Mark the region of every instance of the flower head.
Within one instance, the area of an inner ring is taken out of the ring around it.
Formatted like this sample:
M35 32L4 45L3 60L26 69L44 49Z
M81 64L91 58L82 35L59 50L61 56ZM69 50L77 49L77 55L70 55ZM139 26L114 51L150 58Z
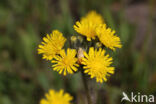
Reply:
M88 14L86 16L81 18L81 21L87 21L85 22L89 21L93 23L99 25L97 24L102 24L104 21L101 15L97 13L95 12L97 11L92 11L88 12Z
M63 90L58 91L60 92L53 91L55 90L50 90L49 93L48 92L45 96L47 97L43 99L41 99L40 104L71 104L70 101L74 98L67 93L63 93L65 92Z
M77 60L76 56L75 58L76 54L76 50L72 49L67 48L69 49L67 49L67 53L66 55L65 50L61 50L60 55L59 57L59 55L55 56L55 58L54 59L56 60L51 60L53 61L51 62L55 64L51 66L54 68L52 69L58 71L60 75L61 74L66 75L67 73L72 74L78 70L76 67L78 67L78 64L76 64Z
M89 73L87 74L91 76L91 78L96 78L96 81L99 82L107 81L107 80L106 76L110 76L109 75L114 73L114 67L111 67L110 65L112 62L112 58L109 57L109 55L105 55L105 50L102 50L101 48L98 50L94 50L94 49L92 46L89 50L89 51L88 55L85 51L84 54L85 57L81 60L83 60L82 63L82 64L86 66L82 67L85 69L84 73Z
M95 31L97 26L98 26L98 25L103 23L103 19L102 19L101 15L98 14L94 11L89 12L84 18L83 16L79 22L78 20L74 26L73 26L75 30L76 31L81 34L81 35L86 36L88 41L91 41L91 39L95 39L96 33Z
M114 29L113 32L110 28L106 28L106 26L107 25L103 24L102 25L97 28L96 27L96 32L98 36L98 37L102 44L109 48L113 50L115 50L115 48L121 48L122 46L120 40L120 38L118 36L114 35L115 33Z
M53 59L56 54L59 54L60 51L64 45L64 44L66 40L63 36L62 33L57 30L55 30L49 35L48 33L47 36L43 38L43 42L39 45L38 52L39 54L43 54L43 59L45 59L49 60Z

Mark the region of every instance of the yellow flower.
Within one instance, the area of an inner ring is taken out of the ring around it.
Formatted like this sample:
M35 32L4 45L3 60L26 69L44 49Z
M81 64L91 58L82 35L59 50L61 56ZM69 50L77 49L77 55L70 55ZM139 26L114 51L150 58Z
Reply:
M86 36L88 41L91 41L91 37L93 39L95 39L95 36L96 32L95 31L96 25L95 25L91 22L82 22L84 21L80 22L78 21L77 21L75 26L74 24L74 29L79 33L82 35Z
M75 56L76 56L76 50L72 49L67 48L69 49L67 49L67 53L66 55L65 50L61 50L60 55L61 56L55 56L55 60L51 60L53 61L51 62L55 64L51 66L54 68L52 69L59 72L59 74L62 74L63 72L63 75L67 75L67 73L72 74L78 70L76 67L80 66L77 64L76 65L77 59Z
M102 24L104 21L101 15L97 13L95 12L97 11L90 11L86 16L81 18L81 21L89 21L93 23L99 25L97 24Z
M96 34L97 32L98 37L102 44L109 48L113 50L115 50L115 48L121 48L122 46L120 40L120 38L118 36L114 35L115 33L114 29L112 32L111 28L106 28L106 26L107 25L103 24L96 29Z
M46 96L45 94L46 98L41 99L40 104L72 104L70 103L73 98L72 96L67 93L63 93L65 92L62 90L58 91L60 92L53 91L55 90L50 90L48 94L47 92Z
M98 26L98 25L103 23L103 19L102 19L101 15L98 14L94 11L90 11L92 12L89 12L86 16L81 18L80 23L79 21L75 22L77 23L73 26L75 30L76 31L81 34L81 35L86 36L88 41L91 41L91 39L95 39L96 33L95 31L97 26Z
M60 51L64 45L64 44L66 40L63 36L62 33L57 30L55 30L49 35L48 33L47 36L43 38L43 42L41 42L40 46L39 44L38 52L39 54L43 54L43 59L45 59L49 60L53 59L55 55L60 53Z
M105 55L105 50L102 50L101 48L98 50L94 50L94 49L92 46L89 50L89 51L88 55L85 51L84 54L85 57L81 60L83 60L82 63L82 64L86 66L82 67L84 68L84 73L89 73L87 74L91 76L91 78L96 78L96 81L102 83L103 81L107 81L106 75L107 76L111 76L109 75L114 73L114 67L111 67L110 65L112 62L112 58L109 57L109 55Z

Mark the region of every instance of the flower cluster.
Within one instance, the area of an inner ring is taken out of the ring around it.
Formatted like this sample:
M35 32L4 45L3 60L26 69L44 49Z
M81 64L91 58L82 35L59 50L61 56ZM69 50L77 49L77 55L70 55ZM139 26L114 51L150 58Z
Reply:
M76 22L76 26L75 24L74 27L75 31L76 31L82 35L86 36L88 41L91 41L91 39L95 39L96 35L97 36L101 43L105 46L113 50L115 50L115 48L121 48L120 38L118 36L114 35L115 33L115 31L113 30L110 29L112 28L107 28L106 24L102 21L104 21L101 16L101 15L98 14L94 11L92 11L88 13L86 17L81 18L81 20Z
M74 45L74 47L66 49L63 48L65 43L67 39L64 37L62 33L57 30L52 31L52 33L43 38L43 42L41 42L40 46L39 44L38 53L43 55L43 59L49 60L52 64L52 69L65 76L68 74L72 74L76 72L76 71L83 70L84 73L88 74L91 78L95 78L97 82L103 83L101 82L106 81L107 81L107 77L114 73L114 67L111 66L112 62L113 59L107 54L104 48L111 48L109 49L114 50L117 48L121 48L121 44L120 39L116 34L115 36L115 31L108 27L106 25L101 15L95 12L96 11L91 11L85 16L80 19L80 21L77 21L74 26L73 25L75 31L79 34L81 35L77 36L72 36L70 40L74 43L72 45L76 43L76 45ZM78 68L82 65L83 69Z
M64 46L67 39L64 37L62 33L57 30L53 30L51 34L47 34L47 36L43 38L43 42L38 46L38 53L43 55L43 59L45 59L51 62L52 64L52 69L60 74L62 74L65 76L68 74L72 74L78 71L80 71L88 75L92 78L95 78L97 82L103 83L101 82L106 81L107 81L107 77L114 73L115 68L111 66L113 59L113 58L109 56L106 52L105 48L108 48L114 51L117 48L121 48L122 46L120 40L120 39L116 34L115 36L115 31L110 28L106 26L102 17L102 16L94 11L90 11L86 16L81 18L79 22L78 20L73 27L75 31L81 35L75 36L71 36L71 43L70 48L64 49ZM46 94L46 98L41 100L39 104L71 104L70 102L73 98L68 93L64 93L63 89L58 92L54 91L55 90L50 90L48 94Z
M46 38L45 36L43 39L44 42L41 42L40 46L39 44L38 52L39 54L43 54L43 59L46 59L51 61L52 64L53 62L52 68L53 66L53 70L58 71L60 75L61 74L66 75L67 73L71 74L76 71L79 70L75 67L80 65L76 64L77 60L76 55L76 50L74 49L70 49L68 48L66 53L64 49L62 49L65 43L66 39L67 38L63 37L62 33L57 30L55 30L49 35L48 33Z

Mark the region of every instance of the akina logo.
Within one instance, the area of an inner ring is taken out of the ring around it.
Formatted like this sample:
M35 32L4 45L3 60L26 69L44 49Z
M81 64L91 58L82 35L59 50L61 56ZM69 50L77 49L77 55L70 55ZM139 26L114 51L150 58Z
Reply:
M125 92L121 93L123 94L123 96L121 100L121 102L125 100L125 101L134 102L148 102L146 103L150 102L153 103L151 102L155 102L154 95L143 95L139 92L136 94L132 92L131 91L131 95L129 97Z

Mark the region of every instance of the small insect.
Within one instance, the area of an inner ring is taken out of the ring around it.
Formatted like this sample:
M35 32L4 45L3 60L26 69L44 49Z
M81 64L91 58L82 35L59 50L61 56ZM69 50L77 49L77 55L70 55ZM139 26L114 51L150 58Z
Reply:
M77 56L78 58L78 64L81 64L82 60L82 59L84 56L83 52L85 51L81 48L80 49L79 47Z

